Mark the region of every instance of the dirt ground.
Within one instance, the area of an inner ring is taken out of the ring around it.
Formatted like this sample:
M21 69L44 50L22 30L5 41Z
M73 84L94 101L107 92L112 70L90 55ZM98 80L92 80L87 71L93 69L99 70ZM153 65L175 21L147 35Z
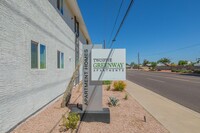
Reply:
M81 122L78 131L80 133L168 133L168 131L153 117L134 99L128 95L128 100L124 99L126 92L119 92L111 90L107 91L105 85L103 88L103 108L110 108L110 116L111 120L110 124L99 122ZM60 106L62 98L60 98L41 111L24 122L15 129L14 129L12 133L59 133L61 128L62 122L62 115L65 114L67 115L70 110L66 107L67 108L61 108ZM74 88L72 94L72 98L71 96L70 104L74 104L81 103L82 99L81 90ZM115 107L108 107L108 100L110 96L115 97L119 100L119 105ZM146 118L146 123L144 120L144 115ZM69 132L71 131L66 131Z

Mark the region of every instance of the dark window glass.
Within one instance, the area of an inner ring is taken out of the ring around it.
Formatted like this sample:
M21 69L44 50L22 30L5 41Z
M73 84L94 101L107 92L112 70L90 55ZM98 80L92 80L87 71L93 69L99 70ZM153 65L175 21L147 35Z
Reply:
M61 68L64 68L64 53L61 53Z
M38 68L38 43L31 41L31 68Z
M61 0L61 9L60 9L62 16L63 14L63 0Z
M76 18L76 16L74 16L74 31L76 35L76 37L79 37L79 23Z
M60 51L57 51L57 68L60 68Z
M79 37L79 22L77 22L77 31L76 29L77 33L76 31L76 36Z
M60 11L60 0L57 0L57 7Z
M45 45L42 45L41 43L40 48L40 69L45 69L46 67L46 49Z

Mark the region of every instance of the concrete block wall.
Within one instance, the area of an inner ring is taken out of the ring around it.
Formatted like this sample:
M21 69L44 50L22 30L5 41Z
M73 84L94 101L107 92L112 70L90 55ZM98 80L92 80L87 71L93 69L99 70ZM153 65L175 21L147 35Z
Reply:
M75 36L73 32L60 15L48 0L0 0L0 72L0 133L3 133L8 131L17 124L59 95L63 93L72 75L75 65ZM46 69L31 69L31 40L37 42L46 46L46 62L47 66ZM57 50L58 50L64 53L64 69L57 69Z

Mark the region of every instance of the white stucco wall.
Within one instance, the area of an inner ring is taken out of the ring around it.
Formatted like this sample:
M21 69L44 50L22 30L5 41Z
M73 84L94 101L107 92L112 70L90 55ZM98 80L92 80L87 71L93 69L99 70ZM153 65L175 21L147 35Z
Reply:
M73 32L50 3L48 0L0 0L0 71L0 133L3 133L7 131L40 108L59 95L63 93L73 72L75 64L75 52L74 54L75 47L74 43L75 37ZM31 40L41 43L46 45L47 55L47 67L45 70L37 69L31 69ZM58 50L64 53L64 69L57 69L57 50ZM71 61L68 59L71 58Z
M58 13L59 15L60 13L60 15L70 28L73 32L75 31L74 28L74 16L73 15L67 7L65 3L64 2L64 4L63 8L65 12L63 13L65 14L61 14L61 13L57 8L57 0L49 0L49 1ZM83 35L82 31L80 29L79 32L79 39L82 43L86 44L86 40L84 36ZM65 0L63 1L65 2Z

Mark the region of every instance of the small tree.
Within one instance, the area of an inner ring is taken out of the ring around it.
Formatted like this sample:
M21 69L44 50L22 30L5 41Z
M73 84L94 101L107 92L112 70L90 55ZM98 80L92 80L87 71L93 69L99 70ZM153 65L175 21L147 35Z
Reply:
M172 61L171 66L178 66L173 62Z
M168 66L169 63L170 65L171 60L167 58L161 58L161 59L156 62L158 63L162 63Z
M155 62L151 62L151 66L153 70L154 70L157 65L157 63Z
M135 63L133 62L132 61L130 65L131 67L135 66Z
M150 63L148 60L144 59L143 64L143 66L145 66Z
M188 61L184 60L180 60L178 63L178 65L184 66L184 65L188 64Z

